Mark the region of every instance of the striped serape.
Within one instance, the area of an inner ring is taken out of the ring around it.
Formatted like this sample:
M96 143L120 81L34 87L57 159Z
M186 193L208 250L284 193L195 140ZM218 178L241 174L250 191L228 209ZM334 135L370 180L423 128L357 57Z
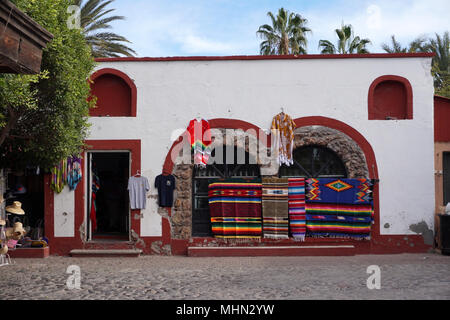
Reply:
M262 183L262 196L263 218L263 233L265 238L280 239L288 239L289 237L288 194L288 179L276 178L263 178Z
M325 203L352 204L372 204L372 189L373 183L368 179L363 178L361 179L339 178L311 178L306 180L306 198L308 202Z
M358 239L370 239L370 231L372 219L372 205L357 205L337 204L315 203L306 201L307 236L316 237L336 237Z
M290 232L295 240L305 241L306 231L306 224L305 201L305 178L289 178L288 183L288 195L289 217L289 222Z
M262 231L261 214L261 197L262 189L261 180L255 179L250 180L238 179L229 180L212 183L209 186L209 204L213 235L218 238L229 238L233 239L246 238L261 238Z

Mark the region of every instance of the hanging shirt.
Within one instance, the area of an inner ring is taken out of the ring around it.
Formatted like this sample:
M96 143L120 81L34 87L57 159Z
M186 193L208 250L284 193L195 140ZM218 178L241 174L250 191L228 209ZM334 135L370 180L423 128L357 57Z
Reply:
M129 194L130 202L131 209L146 209L146 198L147 200L146 194L150 189L149 183L147 178L143 176L137 177L133 176L129 178L128 185Z
M209 122L203 119L199 121L196 119L191 120L187 129L189 133L189 137L191 146L194 153L194 165L205 166L207 163L211 154L211 148L210 150L211 140L211 135Z
M160 175L155 178L155 186L158 190L158 194L159 206L162 207L172 207L173 203L173 193L175 189L175 179L173 175Z
M272 121L271 130L275 138L275 147L278 148L278 162L280 165L284 164L288 166L293 165L293 145L294 135L295 123L290 116L282 112L274 117Z

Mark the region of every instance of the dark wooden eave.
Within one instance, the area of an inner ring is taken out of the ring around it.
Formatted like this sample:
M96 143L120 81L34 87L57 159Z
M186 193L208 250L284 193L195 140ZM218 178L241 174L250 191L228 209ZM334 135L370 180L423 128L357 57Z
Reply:
M0 73L33 74L38 73L41 67L42 51L54 36L24 13L17 8L14 4L7 0L0 0Z

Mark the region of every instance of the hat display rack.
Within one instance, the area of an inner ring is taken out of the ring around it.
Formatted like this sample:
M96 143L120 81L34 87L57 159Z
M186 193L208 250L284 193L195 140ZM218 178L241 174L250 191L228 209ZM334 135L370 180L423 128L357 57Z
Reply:
M15 249L18 240L24 237L27 231L23 228L23 224L20 222L15 222L12 227L6 227L8 220L9 220L7 216L11 214L18 215L25 215L22 205L19 201L15 201L10 205L5 208L3 195L0 194L0 267L14 264L10 257L8 253L9 249Z

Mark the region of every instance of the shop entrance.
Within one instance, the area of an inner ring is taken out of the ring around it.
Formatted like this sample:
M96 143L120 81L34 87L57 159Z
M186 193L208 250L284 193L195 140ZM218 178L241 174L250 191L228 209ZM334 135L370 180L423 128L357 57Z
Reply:
M129 240L129 223L130 217L129 202L127 186L130 173L130 152L88 152L88 161L89 165L88 170L88 214L90 224L89 229L90 233L89 240Z

